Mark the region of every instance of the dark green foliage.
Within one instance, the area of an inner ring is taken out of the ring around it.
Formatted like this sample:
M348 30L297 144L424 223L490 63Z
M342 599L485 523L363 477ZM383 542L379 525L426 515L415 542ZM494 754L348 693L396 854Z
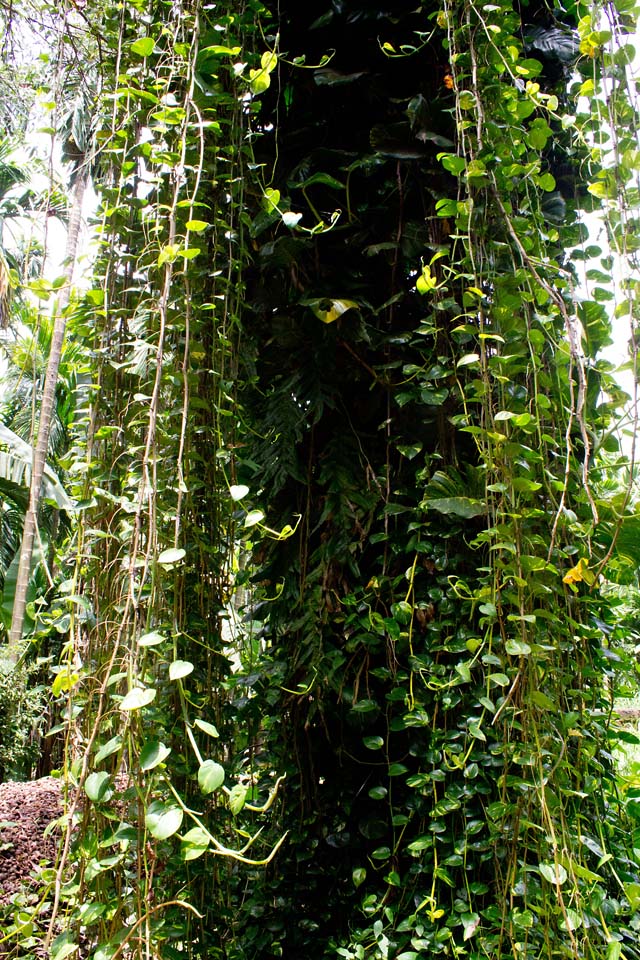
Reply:
M563 251L581 241L573 188L583 147L565 133L555 137L544 108L579 49L571 29L525 11L522 20L505 6L486 16L501 31L494 47L482 19L459 5L442 14L449 38L435 27L435 13L397 3L389 14L351 4L326 7L280 4L281 83L264 96L257 154L269 172L267 197L253 219L255 259L247 290L243 403L257 438L238 465L242 481L260 487L274 527L302 519L286 544L262 540L254 553L256 589L272 598L266 606L264 655L242 713L257 720L270 705L257 760L288 772L281 826L289 830L289 844L250 901L249 935L238 956L325 956L512 955L578 956L607 944L602 917L628 916L615 873L608 873L605 850L615 851L623 881L635 881L636 869L627 856L606 733L608 707L600 679L607 666L606 640L592 618L607 618L607 604L583 582L570 590L561 577L581 554L593 518L583 466L609 416L598 408L601 375L589 370L579 412L573 406L582 373L573 348L558 346L570 328L571 296L555 265L571 270ZM494 64L509 43L523 60L522 73L541 83L531 97ZM603 310L594 302L581 306L595 359ZM557 182L553 172L559 156L573 158ZM635 955L632 932L626 931L623 950ZM303 52L311 68L290 66ZM303 215L292 230L286 212ZM568 427L573 448L562 447Z
M38 667L13 669L11 664L0 662L0 781L29 779L33 774L41 752L41 739L46 732L45 687L38 679Z

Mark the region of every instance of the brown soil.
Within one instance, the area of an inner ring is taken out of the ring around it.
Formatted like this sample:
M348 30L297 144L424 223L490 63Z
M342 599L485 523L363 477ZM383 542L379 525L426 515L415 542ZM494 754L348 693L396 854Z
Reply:
M44 860L55 861L57 840L55 831L50 831L45 838L45 830L51 822L58 819L62 813L60 781L50 777L22 783L8 782L0 785L0 902L6 902L18 889L21 883L27 881L33 870Z

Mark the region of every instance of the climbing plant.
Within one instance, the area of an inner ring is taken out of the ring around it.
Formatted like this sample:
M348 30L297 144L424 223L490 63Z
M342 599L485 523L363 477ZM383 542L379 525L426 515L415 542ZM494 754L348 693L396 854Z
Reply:
M277 525L301 516L297 534L283 545L261 541L253 552L265 643L258 690L244 710L261 714L265 697L285 724L266 722L267 752L289 771L283 818L293 840L252 900L249 941L256 956L302 952L316 956L566 956L635 954L637 858L611 760L611 609L600 589L620 521L599 499L596 479L620 453L612 419L624 398L600 352L610 338L612 252L591 242L585 215L601 208L616 253L634 215L636 178L628 77L632 7L614 8L451 4L418 8L398 3L390 10L362 5L279 5L281 81L260 117L266 189L252 226L257 254L251 280L243 362L256 438L240 468L247 486L259 486ZM604 112L611 89L626 118L624 131ZM633 272L617 313L633 315ZM292 929L287 919L293 909L305 918Z
M90 352L92 376L76 418L65 474L75 519L57 553L56 582L37 613L34 637L56 634L60 650L52 685L66 796L57 863L46 872L38 905L18 900L3 939L19 957L43 944L53 957L347 957L636 957L639 898L636 782L620 783L610 748L621 735L610 722L618 672L634 663L616 652L621 633L606 580L629 575L633 468L615 430L624 395L602 355L615 313L635 332L637 156L631 43L636 8L625 0L615 6L447 2L222 4L134 1L73 5L87 31L88 83L66 146L96 181L98 252L90 286L68 309L74 337ZM627 467L628 478L611 498L606 479ZM607 245L594 242L593 214L600 216Z

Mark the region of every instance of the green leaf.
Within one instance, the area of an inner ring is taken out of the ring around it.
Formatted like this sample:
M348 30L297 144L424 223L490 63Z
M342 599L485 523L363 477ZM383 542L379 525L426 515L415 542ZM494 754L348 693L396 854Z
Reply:
M528 144L534 149L541 152L545 147L549 138L554 134L545 119L537 117L533 120L528 131L525 138Z
M466 169L466 160L462 157L453 154L441 153L437 155L437 159L442 163L444 169L456 176L460 175Z
M371 788L368 792L369 797L375 800L382 800L386 798L388 794L388 791L386 787L379 785Z
M317 172L307 179L300 183L292 184L293 188L303 189L316 184L322 184L338 190L345 189L345 185L329 174L321 172Z
M103 760L115 753L121 748L123 741L122 736L116 735L100 747L95 756L94 761L97 765Z
M250 80L250 89L253 94L257 96L266 91L270 85L270 77L264 71L253 69L251 69L249 74Z
M631 909L635 912L640 911L640 883L631 882L629 883L625 883L624 890Z
M241 47L239 46L230 47L222 45L213 45L200 49L200 55L212 54L218 57L219 55L236 57L241 51Z
M264 521L265 517L263 510L255 509L248 512L245 518L244 523L244 528L250 528Z
M487 510L486 504L480 501L471 499L467 497L449 497L445 498L437 498L425 500L421 504L421 508L435 510L440 513L446 515L453 515L468 519L486 514Z
M146 38L141 38L131 43L131 52L142 57L146 57L152 54L155 47L155 40L151 37L144 37Z
M556 181L552 174L547 172L537 178L537 183L541 188L543 190L548 193L552 193L556 188Z
M463 925L463 940L465 941L471 938L475 934L480 923L480 916L476 913L463 913L460 918Z
M180 660L176 660L169 665L169 676L171 680L178 680L187 676L193 672L194 668L194 664L188 661Z
M372 750L377 750L381 749L384 745L384 739L380 736L368 736L363 738L363 742L366 748Z
M157 800L152 802L147 810L145 817L145 823L149 832L155 839L162 840L167 839L173 835L179 830L183 820L183 810L174 804Z
M210 844L210 839L207 833L201 827L194 827L187 832L181 839L180 854L181 858L186 861L197 859L205 853Z
M232 485L229 489L230 496L232 500L237 502L241 500L248 495L250 491L248 486L242 485Z
M158 563L168 566L174 565L184 559L186 554L186 550L182 548L170 548L163 551L158 555Z
M219 733L216 727L212 724L198 718L194 721L194 725L210 736L217 738L219 737Z
M365 881L367 872L364 867L357 867L352 870L352 880L353 884L356 889L362 885Z
M143 647L150 646L154 646L159 644L166 640L166 637L162 634L156 631L152 631L141 636L138 640L138 645Z
M469 732L471 736L485 743L487 739L478 722L469 722L468 726Z
M508 639L505 645L506 652L511 656L528 656L531 652L531 647L527 642L515 639Z
M582 925L583 921L582 917L578 912L567 906L565 918L561 921L559 925L562 930L574 931Z
M205 230L209 225L209 223L201 220L194 219L186 222L185 226L188 231L193 232L201 232Z
M236 784L231 790L228 796L229 807L234 816L238 814L244 807L248 790L248 787L242 784Z
M171 752L171 748L167 747L162 741L154 740L145 744L140 754L140 766L141 770L146 771L153 769L165 760Z
M365 698L354 703L351 708L352 712L361 713L369 713L378 710L378 703L374 700Z
M401 455L410 460L414 459L421 451L423 446L422 441L411 445L398 445L397 448Z
M111 788L111 777L109 773L103 771L91 773L86 779L84 787L85 792L89 799L96 803L108 800L112 795L113 791Z
M78 950L78 945L73 939L73 935L69 932L64 932L55 938L51 945L51 960L63 960L74 953Z
M2 423L0 423L0 477L18 487L22 487L28 492L31 476L31 469L34 453L33 447ZM74 510L74 504L67 494L55 471L46 464L42 484L42 492L43 498L54 502L59 509L69 511Z
M52 693L54 697L58 697L64 692L70 691L79 681L80 677L77 672L71 672L67 667L61 669L57 674L52 685Z
M107 908L106 904L94 903L84 903L79 908L79 918L82 926L90 926L103 916Z
M200 767L198 773L198 782L203 793L208 794L213 792L220 788L223 784L225 779L225 772L222 766L209 758Z
M567 871L561 864L545 863L539 863L539 869L540 873L548 882L558 886L564 885L568 877Z
M120 710L126 712L140 709L150 704L155 699L157 691L153 688L133 687L127 694L120 703Z
M456 366L461 367L468 366L479 362L480 358L479 354L475 353L471 353L464 356L458 360Z

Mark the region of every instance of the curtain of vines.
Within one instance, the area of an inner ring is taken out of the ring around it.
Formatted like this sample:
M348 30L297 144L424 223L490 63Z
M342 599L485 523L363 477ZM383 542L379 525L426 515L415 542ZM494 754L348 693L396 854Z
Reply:
M280 820L291 841L252 893L248 918L240 919L247 954L364 957L629 957L637 955L637 839L630 830L610 754L610 698L612 614L600 581L615 535L615 516L598 495L598 481L619 452L612 419L621 395L599 353L610 337L611 257L591 242L581 212L635 190L635 136L603 129L600 119L608 91L628 130L633 112L628 85L630 6L605 9L618 34L614 53L607 50L612 30L595 7L459 3L381 6L282 3L278 6L282 60L279 88L266 95L258 151L267 172L262 210L253 217L255 264L248 283L242 381L255 437L240 473L247 486L260 488L274 526L301 520L287 544L261 542L253 555L258 605L253 621L267 638L244 712L263 719L263 755L289 776ZM632 215L613 210L606 218L619 250ZM611 167L611 136L625 140L626 164ZM633 278L619 312L633 314ZM589 292L578 286L585 260Z
M66 605L71 630L52 690L65 704L65 777L68 787L58 859L39 907L16 916L16 950L36 944L38 928L56 960L78 951L93 958L168 956L211 956L228 937L225 892L232 876L229 861L253 864L274 851L258 838L241 811L258 813L267 796L232 752L229 724L219 699L230 665L224 632L235 541L232 494L242 495L234 484L233 450L238 418L235 378L238 325L246 251L244 198L250 148L248 128L254 90L266 87L270 63L251 68L240 60L242 42L251 45L259 4L136 3L94 7L102 43L102 86L93 109L95 177L99 192L98 249L92 284L77 307L73 330L92 351L94 373L84 443L76 452L73 469L80 516L59 603Z

